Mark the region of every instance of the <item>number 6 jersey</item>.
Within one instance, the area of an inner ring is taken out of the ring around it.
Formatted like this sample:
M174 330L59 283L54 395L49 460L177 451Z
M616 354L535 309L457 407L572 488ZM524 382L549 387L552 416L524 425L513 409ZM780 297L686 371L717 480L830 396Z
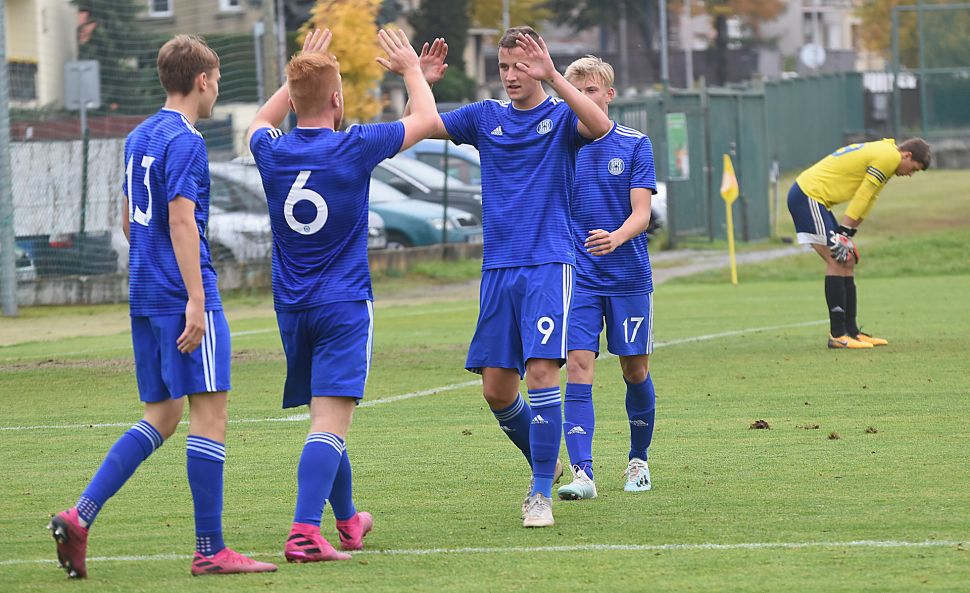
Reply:
M174 252L169 227L169 202L180 196L195 202L195 219L199 232L201 270L206 301L205 311L221 310L222 306L205 234L209 211L209 194L210 182L206 147L201 135L180 112L163 108L155 115L147 119L128 135L125 145L126 177L123 184L123 191L127 201L130 232L129 269L129 295L130 313L132 317L184 314L188 296Z
M288 134L273 128L261 128L252 135L250 146L260 173L267 200L273 235L273 288L276 311L297 311L335 302L373 300L366 248L368 225L369 189L371 172L379 162L399 152L404 139L404 125L398 122L387 124L354 125L342 132L323 128L296 128Z

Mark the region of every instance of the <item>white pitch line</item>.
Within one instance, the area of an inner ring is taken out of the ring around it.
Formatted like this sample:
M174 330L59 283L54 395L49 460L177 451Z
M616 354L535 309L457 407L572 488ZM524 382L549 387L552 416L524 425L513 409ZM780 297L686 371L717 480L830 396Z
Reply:
M361 402L358 407L366 407L408 399L481 384L481 379L453 384L422 391L368 401ZM70 429L85 428L131 426L131 422L125 423L107 423L76 425L56 425L9 427L0 427L0 431L55 429ZM229 420L229 424L240 423L279 422L295 422L309 419L309 414L298 414L280 418L245 419ZM183 421L178 424L187 425L189 421Z
M829 320L819 320L810 322L754 328L687 338L658 343L655 348L685 343L709 340L717 338L771 330L816 325L825 323ZM473 381L458 383L386 398L361 402L360 407L366 407L418 397L480 384L482 380L478 379ZM84 428L130 426L130 423L108 423L79 425L45 426L0 427L0 431L34 430L47 429L69 429ZM307 413L280 418L246 419L230 420L229 423L286 422L304 421L310 417ZM607 352L600 354L600 360L614 356ZM188 424L184 421L179 424Z
M861 540L848 542L765 542L730 544L703 543L699 544L659 544L655 545L591 544L570 546L520 547L485 547L373 550L358 551L353 555L427 555L481 553L565 552L590 551L687 551L706 550L721 551L776 548L789 549L821 547L892 548L933 547L962 547L966 542L928 540L922 542ZM194 557L189 555L168 554L164 555L103 557L87 558L86 562L129 562L167 560L187 560ZM56 559L12 559L0 561L0 565L56 563ZM247 552L246 556L282 556L282 553L266 554Z

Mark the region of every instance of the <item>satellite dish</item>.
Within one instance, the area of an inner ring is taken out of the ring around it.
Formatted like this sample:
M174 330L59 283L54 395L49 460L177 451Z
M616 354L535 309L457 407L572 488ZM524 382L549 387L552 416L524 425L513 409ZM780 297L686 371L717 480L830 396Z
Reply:
M807 67L814 70L824 64L826 59L826 53L824 49L820 44L811 43L803 46L800 51L799 56L802 63Z

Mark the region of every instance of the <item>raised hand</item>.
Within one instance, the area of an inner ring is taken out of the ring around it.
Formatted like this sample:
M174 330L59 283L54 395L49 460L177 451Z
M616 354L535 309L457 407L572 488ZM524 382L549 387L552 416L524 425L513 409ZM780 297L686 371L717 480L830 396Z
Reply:
M314 53L326 53L332 40L332 34L327 28L322 31L319 28L306 34L302 53L306 55Z
M375 60L393 73L403 76L406 71L412 68L417 68L420 72L420 64L418 56L410 44L404 32L400 30L396 33L390 29L379 31L378 36L379 42L388 56L387 60L379 57Z
M448 50L448 46L443 38L436 38L431 45L425 43L420 54L419 59L422 73L429 84L434 84L442 80L448 65L444 63Z
M540 36L538 42L530 36L520 33L516 42L518 47L525 52L525 60L516 64L516 67L534 79L542 81L551 81L557 72L551 57L545 44Z

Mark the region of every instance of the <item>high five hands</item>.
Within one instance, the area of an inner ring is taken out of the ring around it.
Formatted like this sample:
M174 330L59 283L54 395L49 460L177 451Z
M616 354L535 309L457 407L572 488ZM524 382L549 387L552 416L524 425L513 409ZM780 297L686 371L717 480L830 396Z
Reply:
M332 34L329 29L320 30L319 28L307 34L304 41L302 53L306 55L314 53L326 53L332 40Z
M412 67L420 68L419 58L410 44L404 32L400 29L396 34L392 29L382 30L378 34L378 39L388 58L376 58L377 62L393 73L403 76L404 72Z
M551 82L557 72L552 59L544 42L540 37L538 42L530 36L520 33L516 42L518 47L525 52L525 62L517 62L515 67L524 72L534 79L540 81Z

